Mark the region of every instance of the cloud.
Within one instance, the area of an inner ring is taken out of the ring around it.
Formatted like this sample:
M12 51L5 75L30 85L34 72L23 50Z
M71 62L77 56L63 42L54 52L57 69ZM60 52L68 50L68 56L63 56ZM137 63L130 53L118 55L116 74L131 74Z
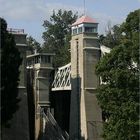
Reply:
M51 1L50 2L47 0L0 0L0 16L10 21L14 21L14 25L17 26L18 26L19 23L23 23L21 27L25 28L27 33L31 35L37 39L38 40L42 40L39 38L41 38L42 26L43 21L47 19L48 20L50 19L50 15L52 15L53 10L57 11L58 9L71 10L75 13L76 13L77 11L79 16L83 14L84 11L83 6L76 6L72 3L71 5L65 4L61 1L61 3L59 0ZM99 24L99 33L104 33L107 25L108 21L111 21L112 25L121 23L124 19L120 17L111 16L105 13L100 12L90 13L87 12L87 16L88 15L96 19ZM36 37L36 36L40 36L40 37Z
M55 11L59 9L71 10L74 12L78 12L79 15L82 14L83 10L83 8L74 6L72 5L68 5L61 3L63 2L59 3L53 1L49 2L45 0L0 0L0 17L2 17L7 20L10 27L19 28L24 28L27 34L32 36L37 40L40 42L42 42L41 36L42 36L43 29L42 25L44 20L49 20L50 18L50 14L51 16L54 9ZM12 22L10 26L9 22Z
M83 11L84 11L82 7L78 7L71 5L66 5L58 3L52 3L47 5L49 9L49 13L52 13L53 10L57 11L57 10L61 9L66 10L70 10L74 12L74 13L78 12L79 15L83 13Z
M33 21L33 22L42 20L49 19L50 15L52 14L53 10L57 11L59 9L72 10L75 14L78 10L78 15L79 15L83 14L84 10L83 7L80 7L71 5L67 5L60 3L55 3L51 2L51 3L46 2L46 0L19 0L21 1L15 0L1 0L0 3L0 16L5 17L12 20L29 21ZM123 19L113 17L105 14L103 13L94 13L94 15L89 13L87 13L87 14L92 16L98 19L97 20L97 21L103 23L107 23L110 19L113 23L121 22L119 21Z
M28 21L35 20L42 17L42 15L41 14L43 9L39 7L41 7L44 6L43 1L25 0L19 0L21 1L13 0L12 1L8 0L6 1L2 0L0 3L0 13L3 15L0 15L14 20L26 20ZM47 10L46 11L47 13Z
M58 3L49 3L44 0L19 0L21 1L13 0L1 0L0 3L0 16L8 18L13 20L34 21L42 20L48 18L49 18L53 11L54 10L63 9L67 10L71 10L75 12L77 11L81 14L83 10L82 8L70 5L66 5Z

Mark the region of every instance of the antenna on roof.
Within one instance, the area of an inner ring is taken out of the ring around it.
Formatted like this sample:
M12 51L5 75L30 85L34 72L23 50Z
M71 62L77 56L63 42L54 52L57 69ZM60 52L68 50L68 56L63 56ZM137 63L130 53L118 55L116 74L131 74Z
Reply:
M84 15L86 15L85 6L85 0L84 1Z

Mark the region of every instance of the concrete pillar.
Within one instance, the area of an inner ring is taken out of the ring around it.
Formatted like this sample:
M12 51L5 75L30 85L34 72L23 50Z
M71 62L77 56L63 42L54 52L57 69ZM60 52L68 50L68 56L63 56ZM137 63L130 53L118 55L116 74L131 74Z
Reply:
M30 85L33 90L32 94L34 107L34 116L36 117L32 117L34 120L34 128L31 129L34 129L34 133L31 134L34 135L35 139L36 140L40 139L38 138L43 136L42 135L41 133L42 131L41 129L45 130L42 127L40 122L42 118L41 114L41 109L43 108L46 110L50 109L50 99L49 95L50 85L50 74L53 69L52 62L52 58L54 54L42 53L37 53L35 54L34 54L27 56L28 65L27 66L28 71L32 73L31 76L32 77L27 77L33 79L31 80L30 80L28 84L30 84ZM30 62L34 62L32 64L28 63Z
M96 140L101 139L100 135L102 130L102 114L96 98L96 90L99 84L99 78L96 76L95 71L95 67L100 57L100 49L98 41L97 32L98 23L94 22L96 21L87 16L83 16L75 22L72 26L71 52L71 71L72 85L70 111L70 139L73 140L79 139L90 140Z
M30 139L29 128L29 124L28 107L28 101L26 85L26 51L27 47L26 40L26 34L22 31L24 30L16 29L12 29L11 28L10 33L12 33L15 39L16 46L18 49L22 58L22 64L20 66L19 84L18 89L18 97L16 97L20 100L18 104L19 108L17 110L13 115L12 119L9 121L10 127L4 128L3 133L4 137L2 138L5 140L16 140L14 139L23 140L28 140Z

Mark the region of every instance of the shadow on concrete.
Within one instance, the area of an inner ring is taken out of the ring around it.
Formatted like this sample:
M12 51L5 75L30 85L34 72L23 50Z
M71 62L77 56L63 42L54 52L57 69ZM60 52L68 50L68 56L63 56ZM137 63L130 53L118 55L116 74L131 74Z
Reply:
M35 137L35 111L34 96L33 84L34 80L34 73L33 69L28 69L27 72L27 78L28 76L27 81L27 91L28 95L27 93L28 97L28 107L29 121L29 128L30 136L30 140L34 140L35 139L34 135Z
M71 81L72 85L71 83L72 88L71 95L70 109L71 107L70 112L70 134L69 132L70 136L70 140L77 140L75 139L79 140L83 139L83 140L85 139L81 137L81 122L80 124L81 116L80 110L81 102L81 77L78 76L77 78L72 78Z
M61 128L63 130L69 132L69 124L70 108L70 99L71 91L54 91L56 92L51 92L51 111L55 119Z

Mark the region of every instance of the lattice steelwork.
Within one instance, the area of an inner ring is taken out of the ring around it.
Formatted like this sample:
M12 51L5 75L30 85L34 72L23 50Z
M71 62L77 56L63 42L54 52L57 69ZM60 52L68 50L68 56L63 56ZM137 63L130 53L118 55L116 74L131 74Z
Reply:
M63 90L71 90L71 63L68 64L62 67L58 68L58 70L56 74L55 75L54 82L53 80L52 87L52 91Z
M71 90L71 63L68 64L62 67L58 68L58 70L56 74L55 75L54 82L53 80L52 87L52 91L68 90ZM101 51L102 55L105 55L106 53L110 53L111 49L105 46L100 46Z

